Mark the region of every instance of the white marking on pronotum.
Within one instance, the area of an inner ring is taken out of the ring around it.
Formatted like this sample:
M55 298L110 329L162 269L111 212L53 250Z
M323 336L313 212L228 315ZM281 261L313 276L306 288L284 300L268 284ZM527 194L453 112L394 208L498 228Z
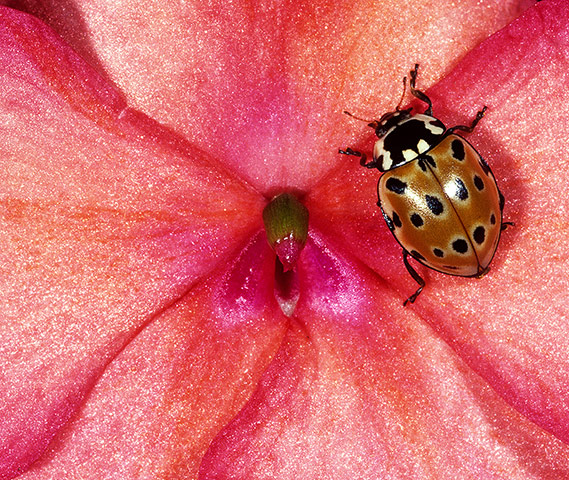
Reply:
M429 148L429 144L424 139L420 139L417 144L417 150L419 153L423 153L427 151Z
M403 150L402 153L403 156L406 161L410 161L416 157L417 157L417 152L413 150L409 149L405 149L407 150Z

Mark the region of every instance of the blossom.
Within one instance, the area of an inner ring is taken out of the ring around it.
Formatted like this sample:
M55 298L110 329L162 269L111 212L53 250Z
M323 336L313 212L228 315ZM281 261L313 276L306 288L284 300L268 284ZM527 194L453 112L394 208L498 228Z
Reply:
M567 257L565 174L565 140L568 136L566 58L569 14L562 0L545 0L536 5L498 2L491 6L466 3L449 11L426 3L401 6L395 3L258 5L198 3L172 6L134 2L60 7L17 4L35 16L7 8L0 9L2 102L0 263L2 288L0 343L0 479L101 478L308 478L568 478L569 431ZM413 307L401 303L416 287L403 268L399 250L374 203L376 176L336 153L339 147L372 148L373 132L341 113L344 108L373 117L393 108L400 96L401 77L416 61L421 64L420 85L427 87L437 114L448 125L466 122L484 104L489 112L469 139L488 160L506 197L505 216L516 225L504 235L490 273L480 281L449 277L422 270L428 286ZM309 234L295 269L299 295L294 311L285 316L274 293L281 281L263 227L262 212L269 199L283 192L294 194L309 211Z

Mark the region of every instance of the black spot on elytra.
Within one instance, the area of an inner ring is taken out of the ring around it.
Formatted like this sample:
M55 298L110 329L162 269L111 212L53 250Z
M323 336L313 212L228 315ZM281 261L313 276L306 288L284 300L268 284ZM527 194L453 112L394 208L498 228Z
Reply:
M453 250L458 253L465 254L468 250L468 243L463 239L458 239L454 241L453 240L452 246Z
M504 197L500 191L498 191L499 195L500 212L501 211L503 211L504 206L505 202L505 198Z
M402 227L402 223L400 218L398 214L394 211L393 214L393 223L396 227L400 228Z
M459 161L463 161L465 157L465 151L463 142L457 139L456 139L451 142L452 156Z
M468 191L464 183L461 179L457 177L455 180L457 186L456 195L458 199L462 200L466 200L469 196Z
M415 250L411 250L409 253L415 258L419 260L425 260L425 257Z
M413 213L410 217L410 219L414 226L418 228L422 226L424 223L424 222L422 218L419 214L415 213Z
M443 205L440 200L436 197L428 195L425 195L425 199L428 207L432 213L436 215L440 215L444 210Z
M497 224L496 223L496 218L494 214L495 213L492 213L490 219L490 223L493 225Z
M459 268L456 266L448 265L444 265L444 268L447 269L453 270L457 270Z
M479 176L475 175L474 176L474 183L476 188L480 191L482 191L484 188L484 183L482 179Z
M435 161L433 157L428 155L424 155L426 156L424 157L431 166L431 167L436 168L437 166Z
M394 177L390 177L386 182L385 186L389 190L395 193L400 195L404 194L407 184L399 179Z
M389 152L392 160L392 168L408 162L403 156L403 152L407 150L416 151L419 141L423 140L429 145L437 145L442 134L434 134L425 124L422 120L412 118L400 124L384 137L383 148ZM444 132L444 125L438 119L431 122L431 124L440 127Z
M441 249L437 248L434 248L433 251L434 255L440 258L442 258L444 257L444 253Z
M473 236L474 240L480 245L484 242L485 238L485 228L482 226L478 226L474 231Z

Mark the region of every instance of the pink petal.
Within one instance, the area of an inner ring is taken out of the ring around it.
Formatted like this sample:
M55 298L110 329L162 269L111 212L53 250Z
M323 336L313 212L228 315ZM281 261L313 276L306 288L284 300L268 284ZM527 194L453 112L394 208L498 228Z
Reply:
M305 192L332 167L337 148L345 139L345 133L353 130L341 112L347 108L380 107L400 83L401 72L413 62L436 58L436 65L424 79L430 83L474 46L514 18L534 1L526 0L463 1L452 9L444 2L363 1L359 2L263 2L254 6L245 2L175 2L132 0L105 2L84 0L80 2L42 1L41 8L32 0L21 4L48 21L122 89L130 104L186 137L270 196L277 190L292 187Z
M539 479L567 478L569 447L545 432L507 405L483 380L464 364L436 333L409 310L401 306L399 298L372 273L337 255L317 240L308 243L300 267L301 277L316 280L302 288L308 294L299 301L298 315L273 362L260 381L259 387L248 404L213 442L201 465L199 479L290 479L305 478L342 480L358 478L405 479L416 478ZM340 293L374 300L352 311L342 295L332 296L323 304L320 281L330 277L327 265L343 264L343 272L326 286Z
M505 217L517 225L505 233L489 279L471 287L472 300L453 304L440 303L434 307L434 322L468 362L510 403L536 423L565 441L569 441L569 339L567 335L569 312L567 293L569 286L568 240L566 214L569 208L564 170L566 165L566 140L569 136L569 115L564 107L569 101L566 66L558 58L564 58L569 47L569 13L563 0L550 0L540 4L509 28L498 34L470 56L434 93L449 91L458 78L478 78L474 90L464 93L463 104L473 104L475 95L492 109L475 140L493 167L506 200ZM464 296L464 285L456 284L446 289L452 297ZM438 323L435 319L446 317L450 320ZM488 58L498 59L489 64Z
M0 188L0 270L0 346L2 413L0 417L0 478L9 478L39 456L60 428L73 415L109 363L140 330L189 290L195 281L208 272L260 227L263 199L244 184L212 168L204 154L125 105L121 97L38 20L10 9L0 8L0 50L3 126L0 162L3 178Z
M444 276L420 267L419 272L427 279L427 288L412 309L419 313L507 402L542 427L565 441L569 441L569 342L567 333L569 313L567 294L569 287L568 256L564 253L569 250L566 215L569 208L564 170L566 163L566 139L569 135L569 116L563 106L569 102L564 59L569 45L569 12L564 1L543 1L470 53L454 72L429 91L437 114L449 125L468 122L482 105L489 105L488 114L469 138L491 165L506 198L505 219L516 222L516 226L505 231L490 273L480 281ZM314 223L371 266L395 289L401 301L414 291L416 284L407 274L400 258L400 249L389 233L374 205L376 176L350 168L338 180L331 179L313 191L309 205ZM364 190L369 196L369 204L362 200ZM423 72L430 69L430 64L423 64Z
M117 356L98 381L81 409L50 445L49 450L21 480L64 478L70 479L91 478L118 479L155 478L195 479L201 459L213 437L240 409L256 387L257 382L278 349L286 330L287 325L272 299L272 285L266 281L274 267L274 254L270 251L263 234L258 234L244 249L240 256L194 289L184 298L160 315Z

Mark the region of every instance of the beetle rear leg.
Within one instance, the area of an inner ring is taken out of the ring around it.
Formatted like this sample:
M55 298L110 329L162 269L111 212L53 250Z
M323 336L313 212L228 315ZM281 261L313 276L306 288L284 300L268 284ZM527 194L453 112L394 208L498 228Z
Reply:
M407 251L403 249L403 260L406 268L409 273L415 281L419 284L419 288L408 299L404 301L403 306L405 306L409 303L413 303L417 298L422 291L426 284L424 280L413 268L410 264L408 260L409 255Z
M505 199L503 195L500 190L498 190L499 196L500 211L503 212L505 201ZM501 231L505 231L508 226L515 226L515 223L510 221L503 221L501 224ZM487 165L483 159L482 159L486 165Z
M448 128L447 134L453 133L454 131L458 130L470 133L472 132L478 123L483 117L485 113L487 110L487 106L484 106L483 109L478 112L475 118L472 122L470 126L460 125L455 126L449 129Z

